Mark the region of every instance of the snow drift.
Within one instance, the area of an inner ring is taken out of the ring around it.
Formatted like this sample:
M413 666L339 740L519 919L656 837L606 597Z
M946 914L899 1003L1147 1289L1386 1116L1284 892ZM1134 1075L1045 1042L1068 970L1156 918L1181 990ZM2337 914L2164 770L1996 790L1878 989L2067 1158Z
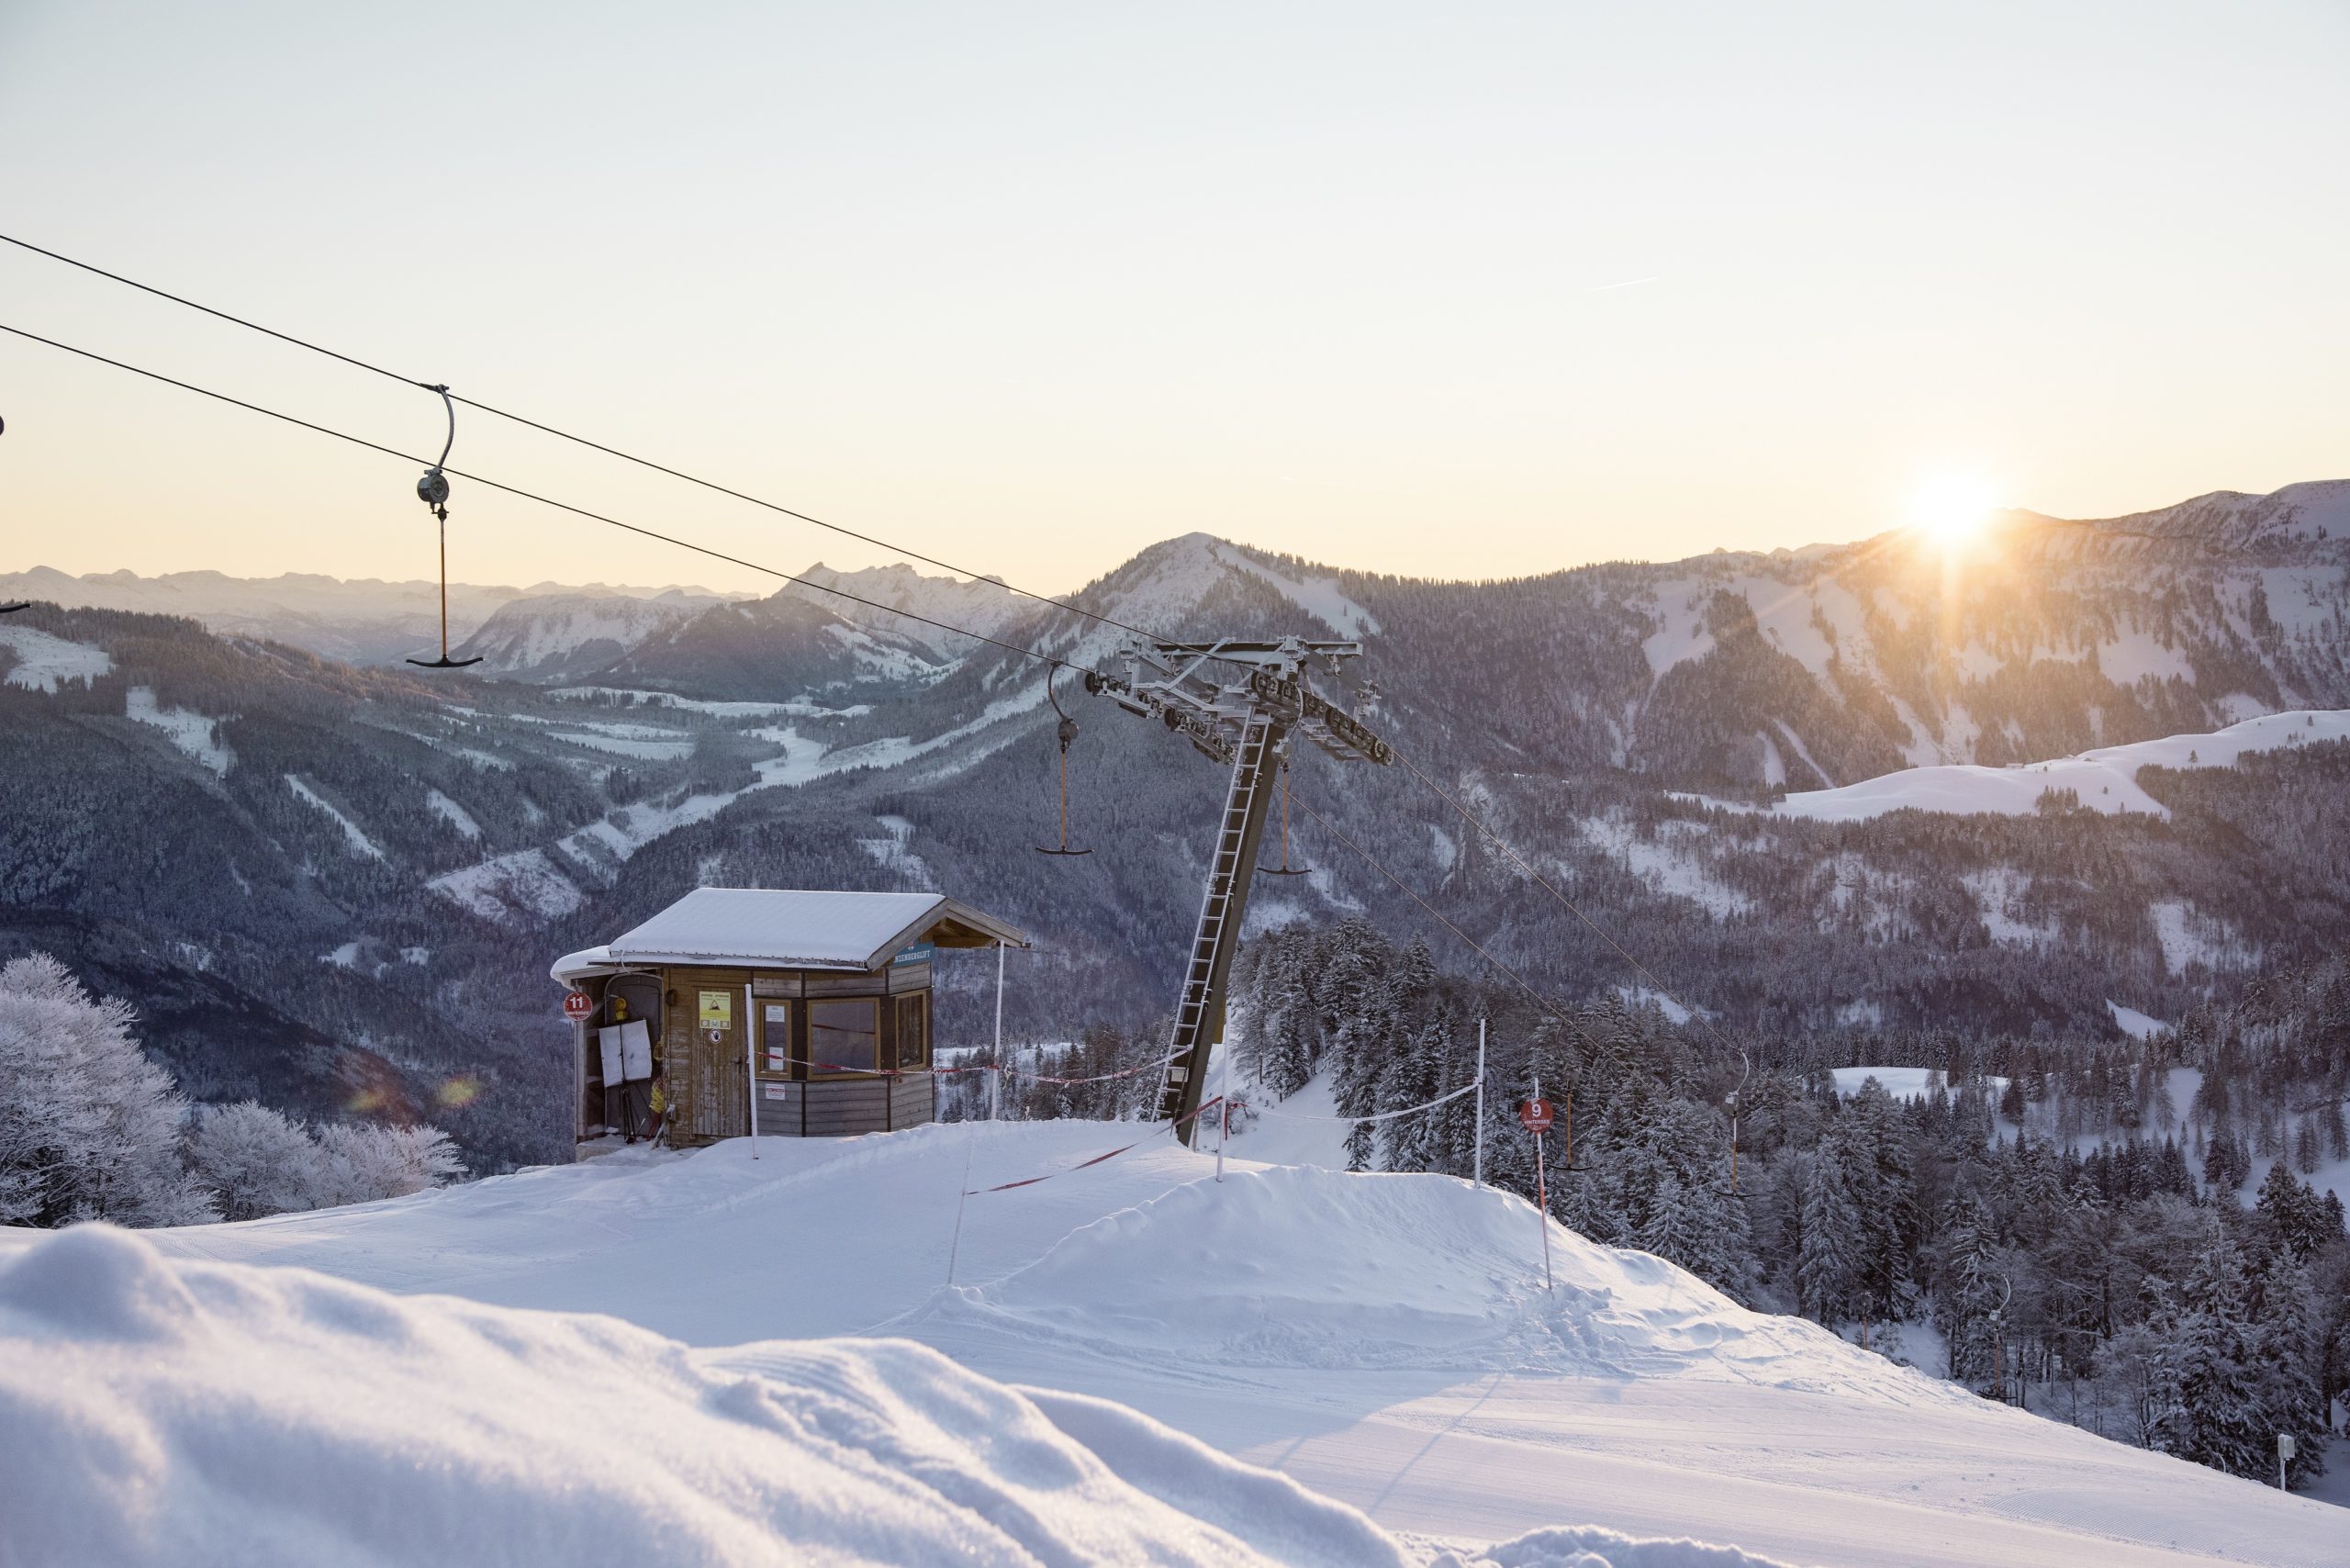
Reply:
M778 1342L729 1351L699 1351L610 1317L490 1307L444 1296L399 1297L304 1271L169 1260L133 1233L88 1225L44 1237L0 1265L0 1438L13 1496L39 1503L0 1511L0 1560L14 1564L620 1563L999 1564L1290 1564L1402 1568L1425 1560L1356 1512L1104 1400L1020 1392L962 1370L934 1350L897 1339ZM1744 1554L1673 1555L1687 1543L1628 1541L1585 1530L1495 1547L1494 1564L1751 1563Z
M1861 1392L1900 1402L1979 1403L1954 1386L1893 1366L1804 1320L1748 1310L1675 1266L1647 1254L1600 1246L1553 1222L1549 1229L1556 1285L1543 1288L1539 1223L1531 1203L1442 1176L1349 1173L1302 1167L1237 1169L1222 1182L1191 1182L1077 1228L1035 1261L990 1285L945 1292L921 1315L961 1318L1117 1353L1257 1367L1516 1369L1622 1377L1729 1379L1815 1392Z

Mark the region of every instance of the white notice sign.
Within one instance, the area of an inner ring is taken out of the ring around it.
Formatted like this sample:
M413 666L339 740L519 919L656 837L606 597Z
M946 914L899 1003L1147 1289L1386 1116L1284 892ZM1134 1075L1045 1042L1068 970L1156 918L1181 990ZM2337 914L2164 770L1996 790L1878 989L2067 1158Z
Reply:
M763 1085L764 1098L769 1101L789 1101L789 1082L767 1082Z

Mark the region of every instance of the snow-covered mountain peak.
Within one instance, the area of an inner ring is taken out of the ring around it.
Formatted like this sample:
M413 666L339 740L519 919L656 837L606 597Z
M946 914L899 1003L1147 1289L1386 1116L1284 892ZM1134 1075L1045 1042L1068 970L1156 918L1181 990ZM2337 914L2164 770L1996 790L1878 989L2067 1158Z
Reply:
M1346 595L1335 575L1287 557L1277 556L1198 531L1155 544L1087 590L1088 603L1150 629L1186 636L1204 629L1185 624L1193 617L1216 607L1219 588L1229 594L1234 610L1261 599L1265 588L1343 636L1377 634L1378 618ZM1251 625L1241 630L1256 633L1270 628Z
M485 672L534 678L547 678L586 673L609 666L655 633L683 623L711 604L710 599L671 593L657 599L578 594L519 599L501 607L454 651L459 657L481 657Z
M774 597L809 601L867 631L909 640L936 655L954 655L968 651L970 641L940 629L947 625L981 636L998 636L1005 628L1035 613L1041 601L1009 589L996 577L962 578L943 574L931 576L904 562L845 572L818 563L799 575L810 585L786 584Z
M2295 483L2265 494L2219 490L2159 509L2111 518L2086 520L2042 520L2044 554L2056 560L2114 557L2240 559L2248 556L2264 561L2338 561L2350 558L2350 478Z

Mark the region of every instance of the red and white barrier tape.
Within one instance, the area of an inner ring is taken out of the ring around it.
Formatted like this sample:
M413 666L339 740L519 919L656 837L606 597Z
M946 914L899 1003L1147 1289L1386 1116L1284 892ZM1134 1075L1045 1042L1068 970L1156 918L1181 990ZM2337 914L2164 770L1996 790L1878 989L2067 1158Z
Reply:
M1255 1107L1256 1114L1283 1119L1310 1120L1326 1122L1363 1123L1388 1120L1428 1110L1473 1092L1478 1086L1474 1081L1461 1088L1419 1105L1358 1116L1334 1115L1316 1115L1275 1110L1265 1107ZM1239 1104L1246 1107L1248 1102L1242 1101Z
M1096 1166L1152 1140L1161 1131L1169 1131L1203 1114L1221 1103L1221 1096L1205 1103L1186 1116L1157 1125L1151 1133L1126 1145L1087 1159L1073 1166L1031 1177L979 1189L967 1189L963 1195L968 1196L1012 1190L1035 1185L1059 1176Z
M1147 1072L1162 1072L1178 1058L1170 1057L1134 1068L1114 1072L1085 1077L1059 1077L1024 1071L1018 1069L1007 1067L1000 1069L1006 1076L1037 1081L1059 1084L1082 1084L1106 1081L1136 1076Z
M919 1074L945 1076L998 1071L1008 1077L1063 1085L1078 1085L1112 1081L1165 1070L1176 1058L1170 1058L1115 1072L1084 1077L1061 1077L1024 1071L1017 1069L986 1064L964 1067L937 1066L913 1069L885 1070L814 1061L806 1064L811 1070L849 1075L896 1079Z

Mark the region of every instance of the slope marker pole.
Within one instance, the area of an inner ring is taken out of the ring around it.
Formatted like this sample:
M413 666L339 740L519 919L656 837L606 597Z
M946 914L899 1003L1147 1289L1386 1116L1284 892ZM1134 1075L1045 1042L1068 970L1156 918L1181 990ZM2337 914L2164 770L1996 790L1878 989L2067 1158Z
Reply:
M1548 1228L1546 1151L1542 1134L1528 1126L1537 1148L1538 1164L1538 1217L1541 1228L1546 1293L1554 1289ZM1534 1101L1539 1103L1542 1098L1539 1075L1534 1080Z
M1001 938L997 944L998 968L994 1014L994 1064L990 1081L990 1101L989 1120L993 1121L1000 1118L1001 1091L1003 1070L1002 1022L1005 970L1005 946Z
M1484 1143L1484 1096L1486 1064L1486 1021L1481 1018L1480 1023L1475 1111L1476 1122L1472 1171L1474 1185L1483 1187L1483 1157Z
M1218 1058L1219 1134L1217 1142L1215 1180L1220 1183L1224 1178L1225 1146L1229 1127L1229 1082L1231 1065L1231 1049L1227 1041L1218 1041L1215 1047Z
M744 1023L744 1030L748 1112L752 1159L759 1159L758 1100L760 1087L757 1078L755 1058L756 1014L753 984L746 982L744 987L745 1007Z

